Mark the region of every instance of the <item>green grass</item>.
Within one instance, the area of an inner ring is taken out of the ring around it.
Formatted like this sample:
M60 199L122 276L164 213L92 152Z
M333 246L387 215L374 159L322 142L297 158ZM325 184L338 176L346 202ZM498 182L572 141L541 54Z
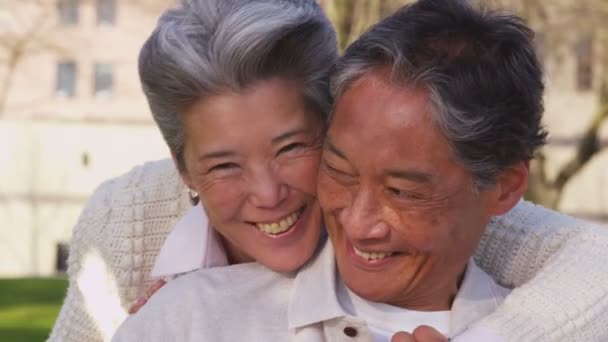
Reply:
M43 341L47 338L61 306L67 287L67 280L60 278L27 278L23 279L0 279L0 341L20 342Z

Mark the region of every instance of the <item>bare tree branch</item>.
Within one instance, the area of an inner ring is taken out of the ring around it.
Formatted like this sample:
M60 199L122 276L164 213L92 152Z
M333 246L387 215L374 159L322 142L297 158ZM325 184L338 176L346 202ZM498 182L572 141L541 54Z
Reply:
M608 96L605 82L602 86L600 101L600 108L596 113L589 127L583 136L577 148L577 152L571 160L563 166L554 182L554 187L561 190L571 178L579 172L591 158L599 152L601 148L598 133L601 126L608 116Z
M601 46L597 50L604 54L603 66L608 69L608 0L583 0L567 2L550 2L542 0L473 0L480 6L515 10L530 23L532 27L543 30L546 34L544 45L548 56L558 62L558 68L563 54L572 51L572 40L581 35L591 35ZM542 151L532 163L528 197L544 205L555 208L559 205L564 188L602 148L598 136L600 127L606 120L608 113L608 97L606 87L608 83L608 70L594 75L602 86L598 99L599 108L576 148L576 152L572 158L557 170L557 177L549 178L547 171L547 155ZM325 9L336 28L341 49L343 49L371 25L409 0L318 0Z

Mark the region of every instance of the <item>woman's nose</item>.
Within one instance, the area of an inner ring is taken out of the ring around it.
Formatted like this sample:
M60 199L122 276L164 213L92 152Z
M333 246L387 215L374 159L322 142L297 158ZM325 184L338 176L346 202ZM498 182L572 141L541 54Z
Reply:
M250 179L250 197L252 204L258 207L265 208L273 208L277 206L287 198L288 192L288 186L282 181L278 175L269 168L265 168L257 171Z

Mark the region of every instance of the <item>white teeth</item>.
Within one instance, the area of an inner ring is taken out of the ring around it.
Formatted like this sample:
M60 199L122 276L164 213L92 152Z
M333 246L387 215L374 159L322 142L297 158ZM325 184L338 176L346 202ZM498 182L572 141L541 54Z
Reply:
M379 260L392 255L391 251L386 253L380 252L366 252L359 250L353 246L353 248L355 252L355 254L364 259L368 260Z
M288 230L297 220L300 214L300 211L297 211L283 219L278 222L268 223L256 223L257 227L262 231L268 234L279 234L284 232Z

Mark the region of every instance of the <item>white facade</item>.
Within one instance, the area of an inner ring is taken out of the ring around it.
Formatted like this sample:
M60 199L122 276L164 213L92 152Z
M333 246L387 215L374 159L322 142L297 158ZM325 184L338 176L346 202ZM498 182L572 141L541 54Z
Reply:
M166 158L169 153L151 117L140 87L137 74L137 56L142 43L152 29L161 10L173 1L154 0L140 1L116 0L116 17L113 25L98 25L97 7L100 0L79 0L78 21L74 26L58 22L56 5L51 2L46 10L50 20L40 37L43 46L26 53L17 66L0 123L0 277L55 274L57 244L69 242L72 229L86 200L96 186L106 179L126 172L133 166L148 160ZM576 139L582 134L597 106L596 91L599 85L595 83L592 90L580 92L576 88L576 66L572 50L565 49L558 64L552 57L547 59L547 86L545 122L551 133L552 141L548 149L548 170L551 176L574 152ZM559 210L588 218L608 221L608 148L604 148L567 186ZM0 33L36 17L38 9L28 4L28 0L7 0L9 8L0 6ZM74 62L76 72L74 97L57 95L58 63ZM112 65L112 95L94 93L95 64ZM608 123L602 129L603 140L608 142ZM0 76L4 77L7 67L0 64Z
M151 117L139 84L137 73L137 56L142 43L151 31L162 8L170 2L117 0L114 24L97 25L97 6L100 1L86 0L78 1L78 22L72 26L58 22L56 5L51 2L47 8L31 6L24 0L13 3L23 7L20 14L16 8L0 8L0 14L10 10L14 18L0 15L0 30L7 29L7 23L18 20L26 28L29 10L32 21L40 11L53 16L36 42L31 43L32 49L20 59L9 90L7 103L0 121L0 237L0 277L54 274L57 260L57 244L69 242L72 229L87 198L103 180L126 172L135 165L145 161L169 157L169 153ZM75 93L72 98L57 93L58 63L72 61L76 67ZM112 83L111 94L95 94L94 71L97 63L111 65Z

